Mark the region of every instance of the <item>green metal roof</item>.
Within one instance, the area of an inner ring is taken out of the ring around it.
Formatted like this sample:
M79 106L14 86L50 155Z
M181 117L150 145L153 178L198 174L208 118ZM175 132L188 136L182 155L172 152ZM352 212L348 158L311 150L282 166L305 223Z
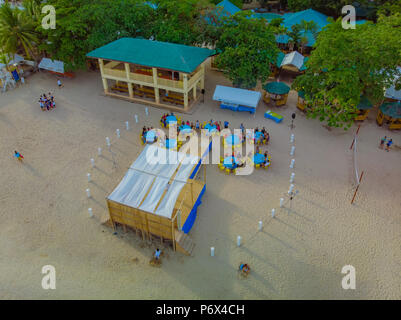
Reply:
M264 89L268 92L274 94L283 95L281 94L286 94L290 91L290 87L283 82L279 82L278 81L274 82L270 82L263 86L263 90Z
M90 52L85 56L92 58L97 58L124 62L146 66L150 67L154 67L189 73L193 72L198 66L210 56L215 54L214 50L177 44L149 40L137 38L122 38Z
M401 119L401 102L399 101L395 102L391 102L383 103L380 107L379 109L386 115L391 117L392 118Z

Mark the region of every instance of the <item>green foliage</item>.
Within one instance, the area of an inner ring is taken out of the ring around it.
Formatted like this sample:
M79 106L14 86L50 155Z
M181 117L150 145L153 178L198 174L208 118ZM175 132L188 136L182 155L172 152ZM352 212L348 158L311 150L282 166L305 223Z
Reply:
M35 55L35 45L38 41L38 36L35 30L36 26L35 22L31 16L25 11L18 8L12 8L7 0L4 5L0 6L0 49L6 53L12 56L17 53L19 49L23 49L27 58L30 58Z
M217 50L222 52L218 57L216 61L218 65L226 74L235 86L246 88L254 88L258 81L266 81L271 72L271 65L275 63L279 51L275 42L275 37L271 28L261 19L251 19L249 13L244 12L240 12L229 18L222 28L223 32L217 43Z
M326 30L320 32L317 39L316 47L308 60L305 74L297 77L293 84L293 89L305 91L307 103L312 106L307 115L317 117L322 121L326 121L329 126L348 128L353 122L361 94L367 95L373 103L380 103L383 99L383 88L392 85L397 66L401 60L401 29L394 27L401 24L401 15L387 17L382 17L376 25L369 23L359 26L355 29L343 29L341 25L341 19L328 25Z

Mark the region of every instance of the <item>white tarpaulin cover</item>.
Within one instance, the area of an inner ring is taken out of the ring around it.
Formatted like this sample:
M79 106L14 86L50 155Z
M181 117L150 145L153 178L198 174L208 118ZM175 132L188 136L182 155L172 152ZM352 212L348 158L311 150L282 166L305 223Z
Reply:
M152 145L147 145L131 166L119 184L109 196L108 199L118 203L169 218L171 218L177 198L197 163L199 162L199 158L178 152L162 148ZM156 210L156 207L160 201L160 204ZM171 179L171 184L168 183Z
M283 59L281 63L280 67L287 65L292 65L298 68L299 69L301 69L304 63L304 56L297 52L298 51L293 51L293 52L286 54Z
M61 61L56 60L52 60L48 58L43 58L39 64L39 68L59 73L64 73L64 63Z
M393 86L387 89L385 93L385 97L388 98L392 99L401 100L401 90L396 91L395 86L394 84ZM401 67L396 68L401 75ZM399 77L397 75L396 78L395 77L394 82L398 80Z
M262 94L258 91L254 91L236 88L217 85L213 96L213 100L233 104L251 107L256 108L258 104Z
M18 64L20 62L24 61L24 58L21 56L17 54L15 54L14 57L14 59L9 62L8 65ZM6 65L1 63L0 64L0 70L6 67Z

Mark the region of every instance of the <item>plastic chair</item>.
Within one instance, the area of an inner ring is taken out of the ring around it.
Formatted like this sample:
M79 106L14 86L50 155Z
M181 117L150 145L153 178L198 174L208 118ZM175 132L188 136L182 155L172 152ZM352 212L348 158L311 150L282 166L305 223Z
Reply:
M229 175L231 170L229 169L225 169L226 174L228 174Z
M255 167L256 168L260 168L260 164L256 164Z

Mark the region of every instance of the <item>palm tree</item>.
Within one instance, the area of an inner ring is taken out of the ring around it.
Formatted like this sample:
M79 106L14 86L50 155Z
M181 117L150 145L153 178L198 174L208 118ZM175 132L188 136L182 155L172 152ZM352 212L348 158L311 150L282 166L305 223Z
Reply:
M37 33L35 30L36 26L33 18L23 11L16 7L12 9L8 1L6 1L4 5L0 7L0 47L3 51L12 55L18 52L19 49L23 49L27 57L30 58L34 55L34 45L38 42Z

